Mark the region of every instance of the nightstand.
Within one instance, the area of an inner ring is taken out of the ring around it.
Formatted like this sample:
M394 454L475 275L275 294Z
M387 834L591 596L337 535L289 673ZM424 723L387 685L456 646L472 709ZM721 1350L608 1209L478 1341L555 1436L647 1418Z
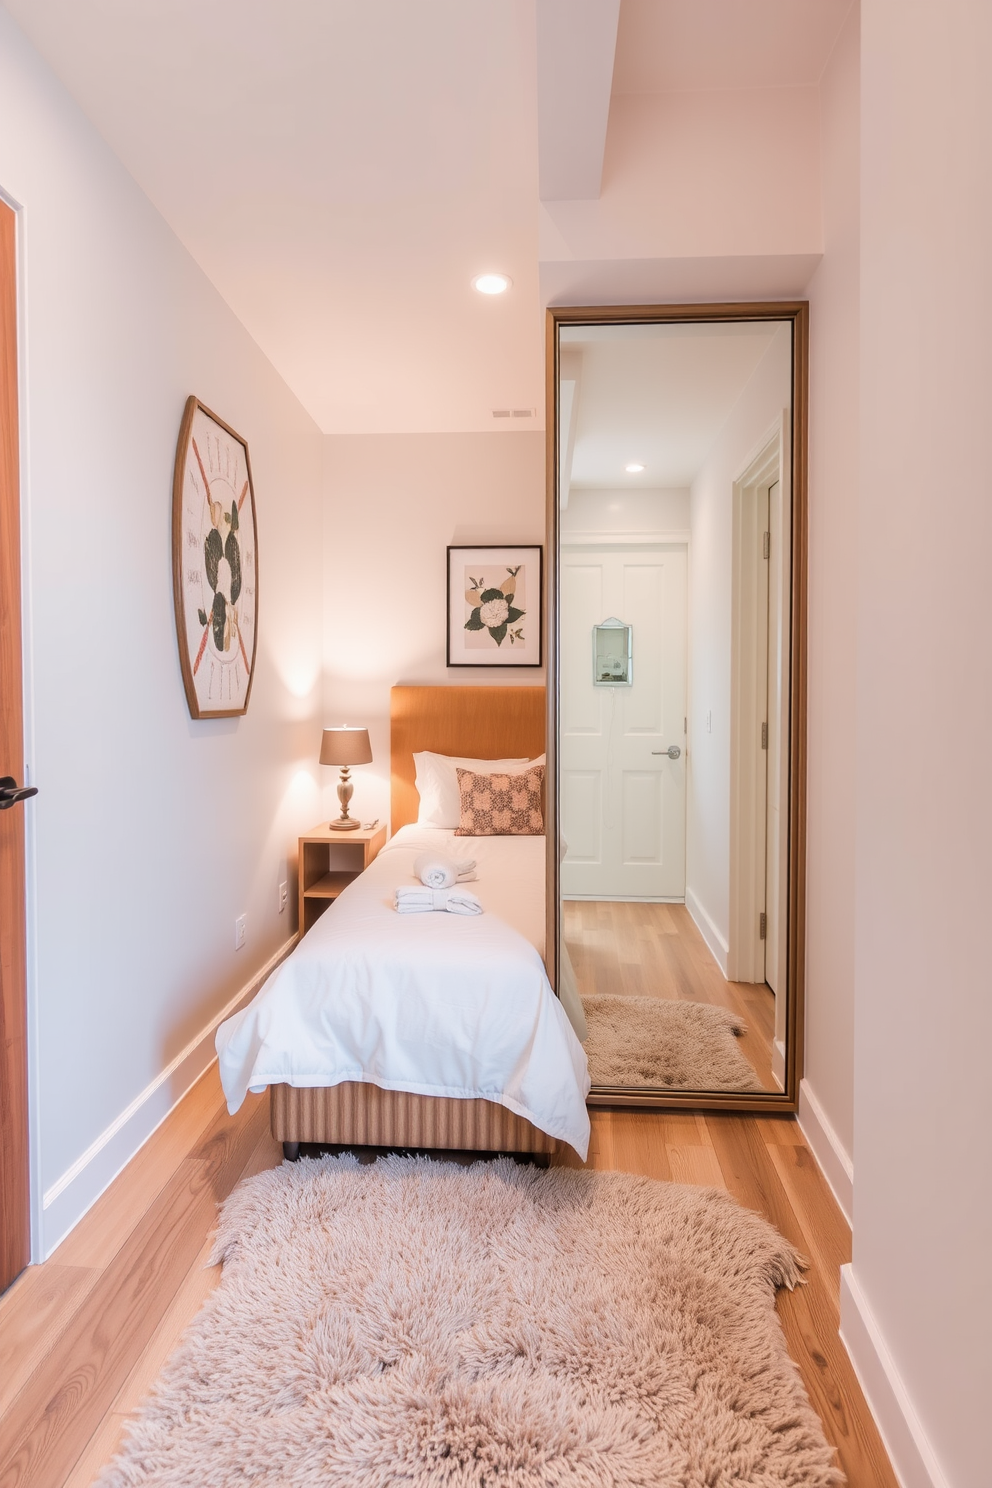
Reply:
M300 935L305 934L333 901L374 859L386 841L387 829L385 823L370 829L359 829L346 833L331 830L324 822L299 838L299 854L298 858Z

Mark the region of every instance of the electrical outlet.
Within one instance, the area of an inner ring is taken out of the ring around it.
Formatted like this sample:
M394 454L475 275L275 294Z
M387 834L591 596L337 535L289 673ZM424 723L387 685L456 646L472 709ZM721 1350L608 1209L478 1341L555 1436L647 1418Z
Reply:
M236 919L235 932L235 950L243 948L246 942L247 915L243 914Z
M280 914L286 910L288 899L288 883L284 880L278 884L278 910Z

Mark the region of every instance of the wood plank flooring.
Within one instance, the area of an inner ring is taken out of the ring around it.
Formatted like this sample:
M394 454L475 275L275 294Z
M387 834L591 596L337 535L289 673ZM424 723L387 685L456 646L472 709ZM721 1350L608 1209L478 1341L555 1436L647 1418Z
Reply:
M563 931L580 992L686 1000L729 1008L747 1022L747 1031L738 1042L766 1090L779 1090L772 1076L772 1049L774 1033L774 996L768 986L726 981L685 905L637 902L563 901Z
M127 1416L143 1397L219 1275L220 1267L206 1267L216 1208L242 1177L279 1163L282 1153L268 1132L268 1097L250 1097L235 1118L226 1114L215 1067L209 1070L45 1265L29 1268L0 1300L0 1488L87 1488L116 1449ZM762 1212L811 1260L806 1285L779 1296L778 1311L792 1353L852 1488L898 1488L838 1334L839 1266L850 1257L850 1233L792 1118L708 1113L593 1110L589 1166L726 1188L742 1203Z

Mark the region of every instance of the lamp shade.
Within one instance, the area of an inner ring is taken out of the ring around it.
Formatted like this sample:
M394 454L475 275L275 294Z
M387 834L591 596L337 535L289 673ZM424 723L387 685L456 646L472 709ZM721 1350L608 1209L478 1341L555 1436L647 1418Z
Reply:
M323 730L319 762L324 765L347 766L371 763L373 757L367 728L340 727Z

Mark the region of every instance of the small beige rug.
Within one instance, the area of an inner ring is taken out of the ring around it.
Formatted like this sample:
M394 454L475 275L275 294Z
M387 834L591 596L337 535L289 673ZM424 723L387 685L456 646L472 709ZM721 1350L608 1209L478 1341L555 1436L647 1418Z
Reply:
M708 1091L760 1091L764 1088L735 1039L747 1029L743 1020L728 1009L692 1002L590 993L582 998L588 1026L588 1037L584 1044L593 1085L643 1086L675 1090Z
M821 1488L842 1481L785 1345L774 1307L776 1287L797 1283L801 1261L776 1230L721 1191L670 1184L624 1174L525 1168L508 1159L466 1167L392 1156L366 1168L347 1155L288 1164L245 1181L223 1207L215 1255L224 1261L222 1278L135 1420L121 1456L98 1480L104 1488L392 1488Z

